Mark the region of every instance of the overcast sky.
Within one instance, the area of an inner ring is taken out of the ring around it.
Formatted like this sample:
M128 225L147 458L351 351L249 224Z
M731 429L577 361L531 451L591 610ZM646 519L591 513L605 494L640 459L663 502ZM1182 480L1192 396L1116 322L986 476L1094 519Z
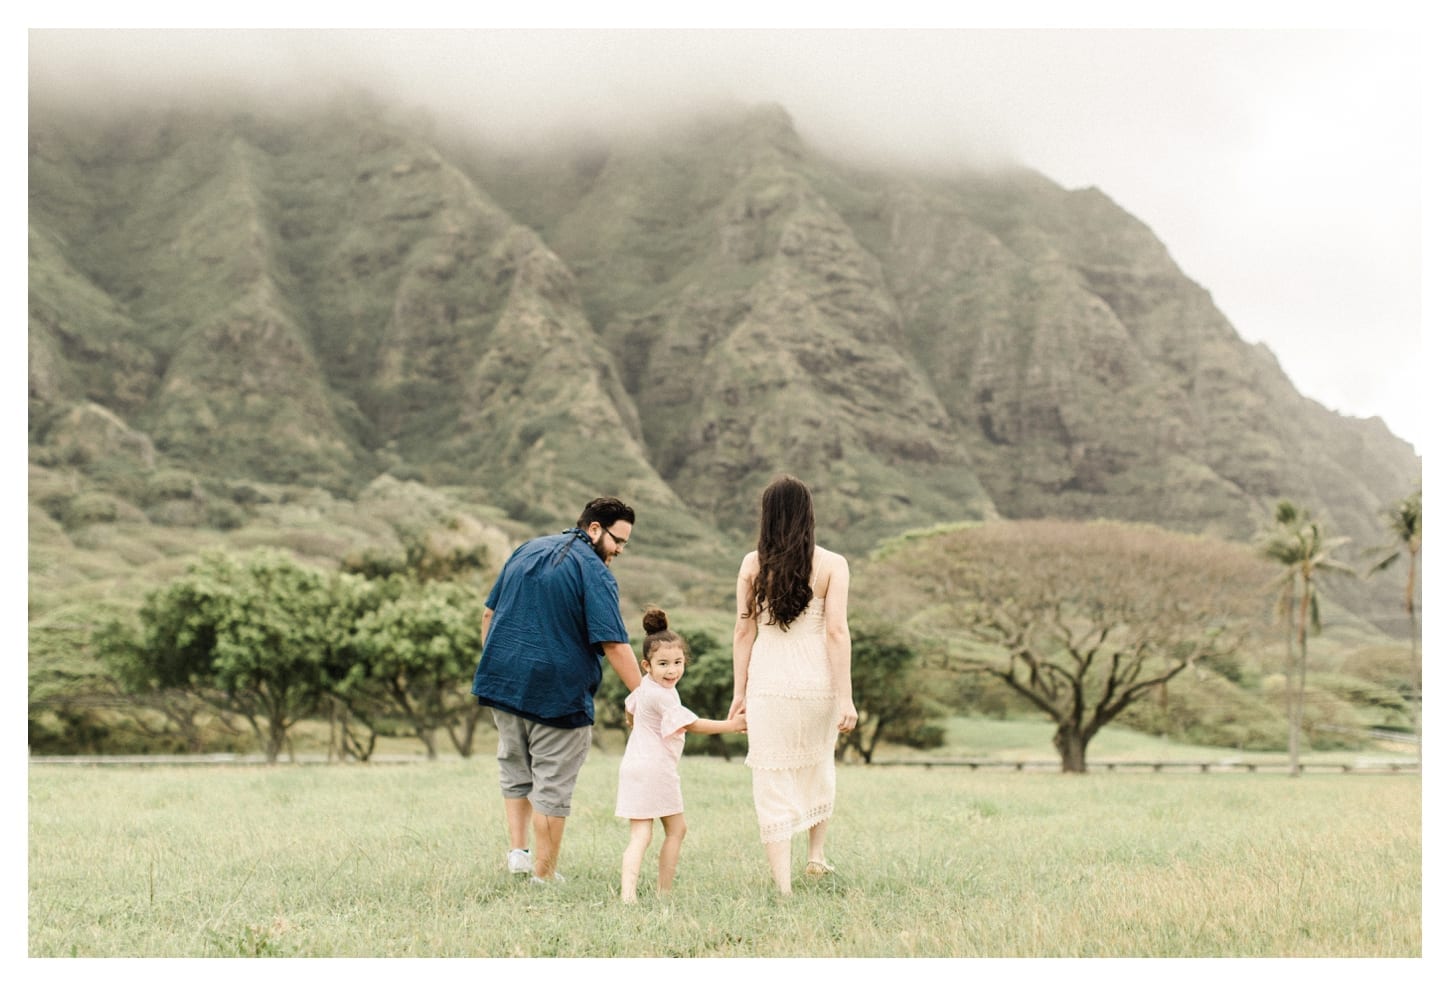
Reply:
M1095 185L1154 230L1187 275L1206 288L1243 338L1268 345L1301 392L1344 414L1383 417L1392 430L1424 451L1422 313L1422 123L1427 109L1421 32L1413 30L935 30L451 30L30 32L30 79L98 81L112 92L183 84L194 94L219 77L274 93L315 89L337 74L408 102L435 106L439 114L512 130L576 123L629 123L714 98L780 103L808 141L921 162L946 162L1007 154L1068 188Z

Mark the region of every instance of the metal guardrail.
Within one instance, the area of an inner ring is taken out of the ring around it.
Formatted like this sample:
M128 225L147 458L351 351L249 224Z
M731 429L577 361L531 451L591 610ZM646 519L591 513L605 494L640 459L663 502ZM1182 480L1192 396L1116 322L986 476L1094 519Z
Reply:
M268 763L262 754L176 754L172 755L37 755L28 758L31 765L108 766L264 766ZM1288 762L1256 762L1228 759L1214 760L1110 760L1088 761L1088 772L1184 772L1215 773L1236 772L1289 773ZM912 758L908 759L879 759L854 765L871 767L900 766L1024 772L1061 772L1061 761L1053 759L947 758ZM1302 773L1421 773L1419 762L1360 757L1347 762L1300 761ZM367 761L343 760L318 753L279 758L277 765L311 765L335 763L366 764L396 764L428 762L424 754L376 754ZM461 759L455 754L440 754L434 761Z
M1312 727L1313 731L1333 732L1360 736L1384 742L1415 746L1421 746L1421 738L1411 733L1406 733L1387 729L1346 727L1328 724L1320 724Z
M268 762L263 754L217 754L99 755L33 755L29 757L30 765L105 766L265 766ZM351 757L343 759L320 753L306 753L293 756L284 755L274 762L279 765L306 765L336 763L371 764L389 764L425 762L429 759L423 754L375 754L364 762ZM456 754L440 754L434 761L460 759Z
M1088 772L1238 772L1289 773L1288 761L1270 763L1233 760L1088 761ZM1061 772L1061 760L940 759L900 759L874 760L867 766L908 766L928 768L945 767L963 767L972 770L1004 770L1020 772ZM1421 767L1418 762L1357 758L1351 762L1301 762L1299 766L1302 773L1420 773Z

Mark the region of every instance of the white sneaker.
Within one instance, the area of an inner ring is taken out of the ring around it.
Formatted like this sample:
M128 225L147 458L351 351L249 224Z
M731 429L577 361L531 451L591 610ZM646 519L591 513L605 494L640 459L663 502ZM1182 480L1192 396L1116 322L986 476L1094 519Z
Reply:
M531 874L533 870L533 865L530 853L527 849L511 849L507 855L507 866L509 874Z

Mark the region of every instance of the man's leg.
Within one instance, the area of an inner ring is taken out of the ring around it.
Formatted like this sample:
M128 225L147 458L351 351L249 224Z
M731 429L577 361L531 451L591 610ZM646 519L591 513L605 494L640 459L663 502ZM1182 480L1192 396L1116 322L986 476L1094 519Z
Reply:
M509 849L506 855L506 865L510 873L528 873L532 868L528 851L533 809L529 797L533 787L526 721L495 709L492 714L498 733L498 750L499 780L504 806Z
M533 815L534 849L534 876L542 880L552 881L555 877L566 817L549 815L536 811Z
M527 851L529 847L529 835L532 825L533 808L527 797L512 798L504 796L504 804L510 849Z
M579 772L589 752L591 730L588 726L571 729L558 728L529 723L529 747L532 766L533 789L529 799L533 807L532 823L534 838L534 876L541 880L553 881L556 875L566 818L570 813L572 795Z

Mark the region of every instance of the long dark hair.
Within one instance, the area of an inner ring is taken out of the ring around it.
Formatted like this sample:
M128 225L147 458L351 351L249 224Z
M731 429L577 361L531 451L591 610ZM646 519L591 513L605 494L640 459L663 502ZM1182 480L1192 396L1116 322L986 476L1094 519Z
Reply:
M813 500L809 488L797 478L786 474L771 482L762 493L757 553L759 568L754 580L753 591L746 616L751 617L766 613L771 621L785 628L804 611L811 601L813 593L810 579L815 542Z

